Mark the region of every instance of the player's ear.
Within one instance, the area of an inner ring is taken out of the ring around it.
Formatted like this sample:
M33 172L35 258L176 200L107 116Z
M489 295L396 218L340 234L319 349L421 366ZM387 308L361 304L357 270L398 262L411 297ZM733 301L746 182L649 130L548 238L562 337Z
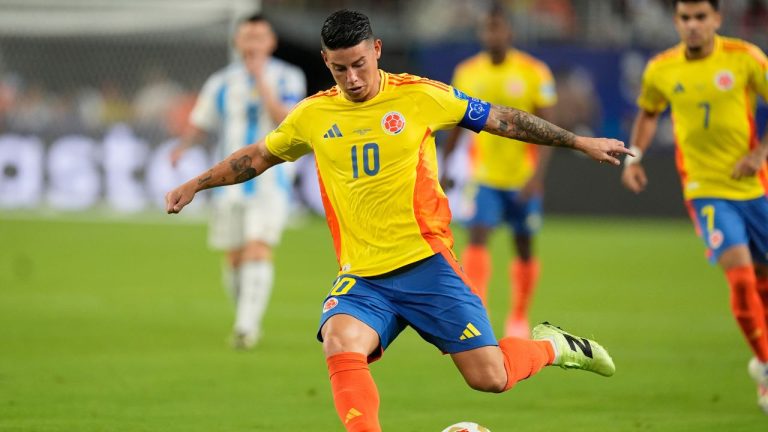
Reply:
M718 11L716 11L714 15L715 25L715 29L716 31L719 30L722 24L722 16L720 12Z
M320 52L323 60L326 65L327 67L328 65L328 60L327 55L324 48L323 49L322 47Z
M382 44L382 40L380 39L375 39L373 45L375 53L376 59L379 60L381 55Z

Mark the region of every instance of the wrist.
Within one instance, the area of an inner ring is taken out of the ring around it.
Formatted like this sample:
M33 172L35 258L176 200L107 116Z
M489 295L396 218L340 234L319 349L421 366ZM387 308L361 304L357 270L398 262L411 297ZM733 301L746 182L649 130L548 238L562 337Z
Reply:
M633 145L628 148L635 156L633 157L628 155L625 159L624 163L628 166L629 165L639 164L642 160L643 155L644 151L637 146Z

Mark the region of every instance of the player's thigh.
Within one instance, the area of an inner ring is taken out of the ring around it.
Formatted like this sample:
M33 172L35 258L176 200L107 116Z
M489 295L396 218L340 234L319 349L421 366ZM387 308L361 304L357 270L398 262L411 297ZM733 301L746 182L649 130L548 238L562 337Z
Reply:
M741 246L747 247L749 243L746 222L741 212L733 201L720 199L701 198L690 201L692 212L692 217L699 233L708 248L710 260L714 262L720 262L722 254L730 249Z
M471 291L467 280L455 259L449 252L443 252L426 260L418 266L397 276L390 294L400 316L419 333L421 337L443 352L451 354L466 351L485 346L496 346L497 342L492 330L487 313L480 298Z
M542 225L542 199L538 196L531 197L526 200L519 199L519 191L508 191L504 196L504 214L505 222L508 223L515 233L520 236L532 236L540 230Z
M482 185L478 185L473 199L474 203L474 207L471 217L467 220L466 225L470 228L475 226L479 226L491 228L497 225L501 222L503 214L503 191Z
M370 362L375 361L405 327L406 323L398 316L396 309L384 294L390 288L385 281L371 280L353 275L341 275L335 279L330 291L323 303L322 312L318 329L317 338L326 345L330 344L346 346L366 346L370 334L357 328L334 325L342 320L330 320L335 317L341 315L349 316L371 329L377 337L373 349L368 353ZM333 338L332 342L326 338Z
M244 245L243 230L243 207L239 202L220 199L215 199L211 202L208 236L208 241L210 246L215 249L231 251L240 249Z
M757 199L742 203L744 218L747 224L747 231L749 238L749 244L752 257L754 262L768 267L768 197L761 197Z

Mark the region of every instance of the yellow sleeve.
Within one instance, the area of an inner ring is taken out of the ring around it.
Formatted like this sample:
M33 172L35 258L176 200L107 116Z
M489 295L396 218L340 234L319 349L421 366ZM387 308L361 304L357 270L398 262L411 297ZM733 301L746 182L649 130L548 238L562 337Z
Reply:
M415 102L426 119L432 131L452 128L458 125L478 132L484 125L491 107L486 103L468 96L456 88L439 82L430 81L430 83L419 87L420 91L415 96Z
M646 68L643 74L641 91L637 99L637 106L648 112L659 113L665 110L668 104L668 102L664 96L654 83L656 68L650 63Z
M549 67L542 63L535 68L535 71L538 83L538 87L535 95L534 104L537 108L543 108L550 107L556 104L557 100L557 97L554 78Z
M768 59L763 51L756 46L750 44L749 51L750 56L749 69L749 78L750 84L756 93L762 96L764 100L768 101Z
M266 135L265 142L267 150L272 154L286 161L294 161L313 150L310 142L301 131L300 127L304 111L301 104L292 110L275 130Z

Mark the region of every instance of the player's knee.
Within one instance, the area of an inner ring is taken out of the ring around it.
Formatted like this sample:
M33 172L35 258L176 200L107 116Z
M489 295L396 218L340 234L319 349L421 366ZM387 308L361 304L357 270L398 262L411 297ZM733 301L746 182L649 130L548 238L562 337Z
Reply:
M371 329L362 325L357 325L354 321L350 324L346 316L341 316L339 320L332 319L327 322L322 329L323 347L324 354L327 357L344 352L357 352L368 355L379 345L378 335Z
M259 241L249 241L243 248L241 256L243 261L256 261L271 260L272 256L272 248L267 244L263 242Z
M465 376L465 380L470 387L475 390L484 392L499 393L503 392L506 388L508 379L506 371L493 368L488 368Z

